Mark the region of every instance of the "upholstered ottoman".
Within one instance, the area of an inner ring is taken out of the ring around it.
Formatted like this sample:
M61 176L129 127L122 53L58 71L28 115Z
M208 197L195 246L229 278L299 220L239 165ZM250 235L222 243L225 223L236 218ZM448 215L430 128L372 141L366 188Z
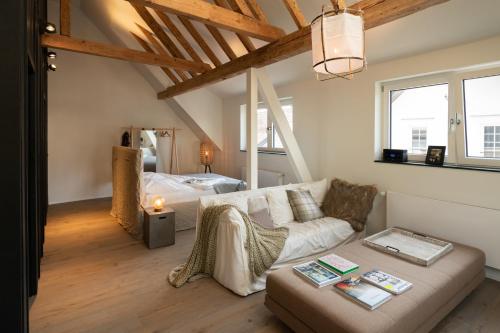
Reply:
M265 303L269 309L292 329L297 332L366 332L375 333L380 332L389 333L428 332L438 323L475 288L484 280L485 254L477 249L454 243L454 250L428 267L419 266L367 247L357 241L348 245L335 249L333 252L360 265L360 269L355 274L364 272L376 268L404 279L413 283L413 288L402 294L394 297L388 302L373 311L368 310L340 294L331 286L317 288L302 279L293 272L291 267L286 267L271 273L267 280L267 291Z

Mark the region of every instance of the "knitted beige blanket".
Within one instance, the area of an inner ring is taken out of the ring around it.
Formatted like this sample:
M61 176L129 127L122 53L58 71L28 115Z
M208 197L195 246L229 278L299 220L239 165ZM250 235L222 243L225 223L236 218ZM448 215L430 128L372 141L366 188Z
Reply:
M285 244L288 234L288 228L266 229L257 224L252 222L249 216L234 206L230 205L221 205L219 206L212 206L205 209L202 216L201 228L188 261L184 264L177 267L170 273L168 279L170 284L176 287L180 287L194 277L200 277L200 273L206 276L212 276L214 271L216 257L217 237L217 232L221 214L231 208L236 208L241 215L247 231L246 247L248 251L248 261L250 272L252 272L252 280L259 276L272 266L279 256Z

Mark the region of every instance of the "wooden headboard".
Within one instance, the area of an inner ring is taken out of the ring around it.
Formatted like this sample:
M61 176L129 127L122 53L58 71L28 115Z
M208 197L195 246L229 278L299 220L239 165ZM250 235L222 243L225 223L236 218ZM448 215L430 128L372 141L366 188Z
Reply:
M117 146L112 147L112 185L113 187L111 215L115 217L125 230L131 234L135 238L142 238L142 229L143 213L141 207L141 203L142 169L143 165L142 156L142 151L139 149Z

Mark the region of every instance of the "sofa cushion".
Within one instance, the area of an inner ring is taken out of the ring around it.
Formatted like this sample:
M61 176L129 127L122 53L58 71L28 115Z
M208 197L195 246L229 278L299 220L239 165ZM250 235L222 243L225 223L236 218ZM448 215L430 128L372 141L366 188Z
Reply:
M289 234L284 247L278 259L275 264L283 263L292 260L308 256L325 251L334 247L343 242L355 233L348 222L338 219L330 217L324 217L316 220L303 223L297 222L290 222L284 226L289 229Z
M290 205L291 206L295 221L301 222L305 222L317 219L325 216L313 198L309 190L288 190L286 191Z
M326 177L325 179L318 181L302 185L299 189L304 190L309 190L316 203L320 206L323 204L328 188L328 183Z
M276 226L282 226L294 220L293 212L289 203L287 195L285 189L274 189L267 192L267 200L269 204L270 213L272 218L273 224Z
M253 221L258 224L265 228L270 229L274 228L273 222L269 210L269 206L267 200L265 196L259 196L253 197L248 198L248 214Z
M373 201L377 193L376 187L371 185L362 186L354 184L338 179L332 179L331 186L326 196L322 208L325 215L348 221L356 231L363 231L367 217L371 210L373 205Z

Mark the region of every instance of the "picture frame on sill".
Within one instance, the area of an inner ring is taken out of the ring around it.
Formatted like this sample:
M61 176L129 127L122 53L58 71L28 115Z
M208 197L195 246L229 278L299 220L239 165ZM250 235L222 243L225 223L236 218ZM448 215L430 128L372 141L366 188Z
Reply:
M430 165L441 166L444 164L446 150L446 146L428 146L428 148L425 163Z

